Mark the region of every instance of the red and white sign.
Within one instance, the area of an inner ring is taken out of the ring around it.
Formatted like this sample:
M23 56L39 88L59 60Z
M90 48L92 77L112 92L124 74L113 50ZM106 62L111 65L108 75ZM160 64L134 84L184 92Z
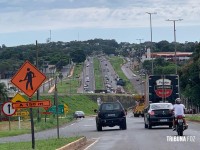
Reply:
M15 115L16 109L12 108L12 102L5 102L3 105L3 106L2 110L4 114L8 116L12 116L14 113Z
M156 81L156 84L155 89L154 89L157 96L162 98L166 98L170 96L171 96L173 90L173 86L171 84L171 80L167 79L160 79Z

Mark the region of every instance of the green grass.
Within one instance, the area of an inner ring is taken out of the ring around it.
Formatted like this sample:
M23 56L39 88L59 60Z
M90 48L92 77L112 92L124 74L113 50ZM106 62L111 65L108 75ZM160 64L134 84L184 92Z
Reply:
M103 88L103 80L101 71L99 59L95 58L94 57L94 61L93 65L94 63L94 68L95 82L95 89L98 90L102 90Z
M81 137L71 137L69 138L52 139L40 140L35 141L35 150L54 150L74 141L75 141ZM1 143L0 145L0 149L3 150L32 150L32 142L13 142L11 143Z
M119 78L122 78L126 83L126 85L124 87L125 91L131 93L136 93L136 92L133 86L125 75L121 69L121 67L124 63L124 59L123 58L114 56L115 57L109 57L110 62L112 65L116 73L118 74Z
M186 119L192 121L196 121L200 122L200 115L186 115Z
M9 130L0 131L0 138L3 137L14 136L24 134L32 132L28 129L24 129L18 130L20 129L15 129L13 130L7 131Z

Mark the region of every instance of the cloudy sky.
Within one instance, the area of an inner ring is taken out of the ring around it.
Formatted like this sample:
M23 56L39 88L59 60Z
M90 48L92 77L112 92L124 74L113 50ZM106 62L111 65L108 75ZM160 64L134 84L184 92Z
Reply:
M165 21L168 19L173 20L184 19L181 21L175 21L176 33L176 41L183 43L187 41L191 42L200 41L200 0L0 0L0 45L4 44L7 46L14 46L26 44L33 44L36 40L40 43L45 43L50 36L50 30L51 32L51 41L61 41L66 42L74 40L85 40L97 38L108 39L114 39L118 42L140 43L138 39L144 39L140 41L142 42L151 40L150 27L150 15L145 12L151 13L156 12L156 14L151 14L152 26L152 39L154 42L158 42L162 40L166 40L170 42L174 40L174 21Z

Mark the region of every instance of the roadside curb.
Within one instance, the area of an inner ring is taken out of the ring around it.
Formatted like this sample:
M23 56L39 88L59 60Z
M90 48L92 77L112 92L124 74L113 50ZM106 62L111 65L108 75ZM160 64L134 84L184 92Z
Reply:
M83 137L79 139L64 146L60 148L59 148L55 150L76 150L80 149L83 145L85 145L87 141L86 137Z

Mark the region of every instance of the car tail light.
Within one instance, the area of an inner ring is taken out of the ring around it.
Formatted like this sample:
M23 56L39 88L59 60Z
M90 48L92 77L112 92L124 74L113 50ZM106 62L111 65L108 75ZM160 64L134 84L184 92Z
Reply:
M149 113L151 116L155 115L155 112L154 111L150 111Z

